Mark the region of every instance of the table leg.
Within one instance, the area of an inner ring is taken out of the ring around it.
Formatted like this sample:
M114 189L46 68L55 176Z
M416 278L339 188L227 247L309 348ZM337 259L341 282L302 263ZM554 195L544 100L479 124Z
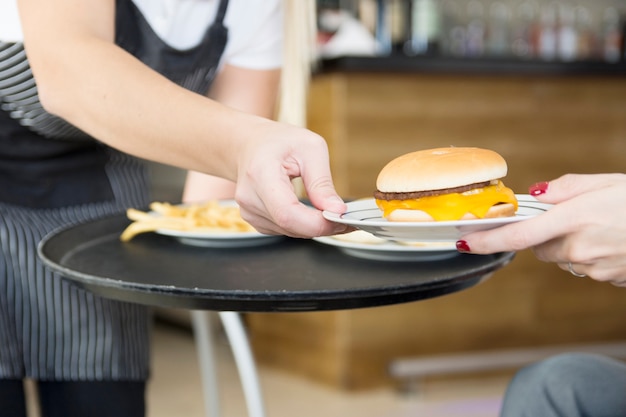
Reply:
M265 409L261 392L256 366L247 335L241 320L239 314L235 312L219 312L226 334L229 340L238 369L248 410L249 417L265 417Z
M200 366L206 417L219 417L220 413L219 392L217 382L217 371L215 357L213 335L213 328L210 313L205 311L191 311L191 316L195 342Z

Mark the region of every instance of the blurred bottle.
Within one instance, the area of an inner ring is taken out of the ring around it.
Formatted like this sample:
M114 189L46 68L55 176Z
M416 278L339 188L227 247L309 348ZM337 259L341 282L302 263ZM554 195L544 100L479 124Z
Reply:
M466 55L466 46L467 42L466 37L466 22L464 10L464 3L457 0L443 0L441 3L441 25L440 49L442 54L451 56L462 57Z
M574 10L572 6L566 2L561 1L558 8L557 45L557 55L560 60L568 62L576 60L578 52L578 35L576 31Z
M594 58L594 46L596 42L593 27L593 21L590 9L584 5L579 4L574 8L575 20L575 24L577 35L577 60L590 60Z
M435 54L439 52L440 28L440 14L438 0L413 0L411 4L411 35L410 40L404 51L409 55L416 55Z
M525 1L514 9L513 26L512 33L511 48L513 55L519 58L528 59L535 58L537 54L539 33L538 16L539 7L535 2Z
M538 48L539 56L540 58L547 61L551 61L555 59L557 54L557 8L555 4L549 4L541 6L540 23Z
M622 52L621 57L622 55L622 60L626 62L626 13L622 15L621 23L622 21L622 34L621 38L622 44Z
M377 0L359 0L357 13L360 22L371 34L375 35L376 31L377 17Z
M502 57L510 54L511 44L510 36L511 18L511 13L509 7L502 1L493 1L489 7L489 14L488 27L486 39L486 48L487 54L491 56Z
M622 49L622 29L620 26L620 18L618 10L613 7L608 7L604 9L602 27L603 49L603 59L608 62L612 63L617 62L621 59Z
M410 38L411 34L410 29L411 22L410 5L409 1L405 0L387 0L387 11L388 25L390 29L391 45L392 53L403 52L406 44Z
M389 8L386 0L377 0L377 8L376 23L375 36L379 46L379 55L388 55L392 53L391 32L390 21L388 16Z
M467 21L466 46L466 55L470 57L479 57L484 55L485 47L486 22L483 3L476 0L471 0L467 3L466 14Z

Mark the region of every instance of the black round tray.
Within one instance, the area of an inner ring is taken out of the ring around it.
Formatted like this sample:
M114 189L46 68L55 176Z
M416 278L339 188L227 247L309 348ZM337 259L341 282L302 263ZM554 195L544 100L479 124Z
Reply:
M174 238L151 233L141 234L128 243L119 241L120 232L131 222L124 216L114 216L57 231L46 237L39 245L39 255L48 266L76 284L104 297L156 306L224 311L303 311L349 309L394 304L435 297L472 287L512 260L514 252L484 256L461 254L446 260L426 262L391 262L360 259L345 254L334 247L308 240L286 238L264 246L245 248L216 249L184 245Z

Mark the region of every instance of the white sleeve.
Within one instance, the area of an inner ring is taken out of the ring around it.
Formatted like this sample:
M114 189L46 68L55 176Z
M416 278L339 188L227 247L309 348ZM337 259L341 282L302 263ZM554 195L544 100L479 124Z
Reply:
M0 41L9 42L21 42L23 39L21 26L18 12L17 3L15 0L0 0Z
M279 68L283 63L283 0L231 0L225 20L225 24L229 31L229 38L222 62L227 64L244 68L261 70Z

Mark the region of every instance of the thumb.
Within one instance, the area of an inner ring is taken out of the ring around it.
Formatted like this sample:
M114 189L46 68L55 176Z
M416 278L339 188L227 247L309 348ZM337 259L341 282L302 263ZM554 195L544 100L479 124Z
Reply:
M327 161L327 159L319 158L314 163L304 165L302 169L301 176L302 182L307 195L312 205L318 209L338 213L344 213L348 208L343 200L338 194L334 186L329 165L318 161Z
M617 178L615 174L595 174L591 175L575 174L567 174L549 182L540 182L533 185L529 188L529 193L540 201L546 203L555 204L569 200L579 195L605 187L614 183Z
M336 213L343 213L348 209L343 199L338 194L335 189L330 175L313 179L309 184L303 176L303 180L308 197L313 206L321 210L325 210Z

